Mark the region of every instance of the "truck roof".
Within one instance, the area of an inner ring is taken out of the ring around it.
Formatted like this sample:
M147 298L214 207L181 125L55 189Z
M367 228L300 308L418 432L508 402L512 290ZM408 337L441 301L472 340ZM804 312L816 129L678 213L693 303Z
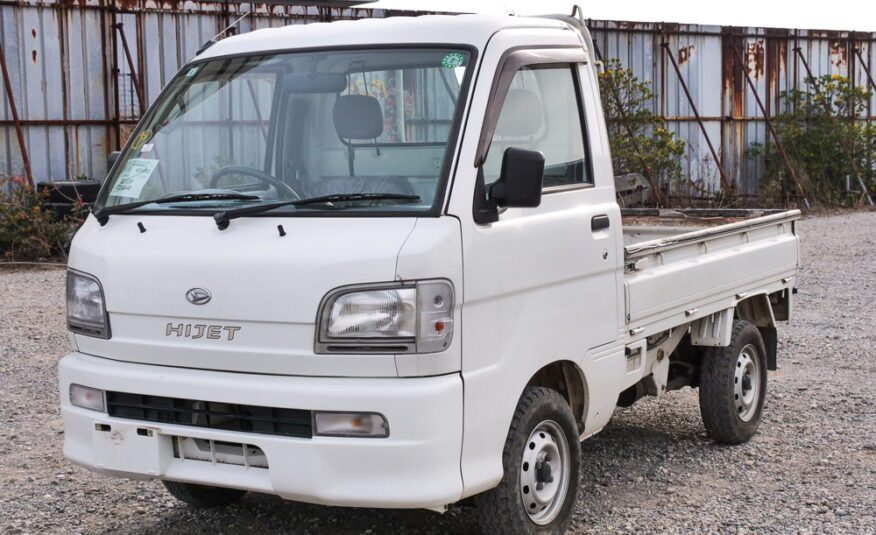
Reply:
M406 16L337 21L328 23L294 24L279 28L262 29L221 40L201 54L197 59L248 53L304 48L313 48L391 44L424 44L471 45L481 49L492 35L500 30L508 28L542 28L571 29L565 22L543 18L493 15L467 14L463 15L430 15L411 17Z

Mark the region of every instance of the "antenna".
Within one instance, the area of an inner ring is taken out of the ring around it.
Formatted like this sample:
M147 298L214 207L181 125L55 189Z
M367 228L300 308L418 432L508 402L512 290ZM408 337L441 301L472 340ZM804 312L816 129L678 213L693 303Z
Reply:
M225 34L230 30L238 25L238 23L251 14L251 12L247 12L235 20L219 33L214 36L210 41L214 41L220 40L219 38Z
M224 29L202 45L196 53L196 55L199 55L221 39L225 38L224 36L231 30L237 26L242 20L251 14L251 12L247 12L235 20Z

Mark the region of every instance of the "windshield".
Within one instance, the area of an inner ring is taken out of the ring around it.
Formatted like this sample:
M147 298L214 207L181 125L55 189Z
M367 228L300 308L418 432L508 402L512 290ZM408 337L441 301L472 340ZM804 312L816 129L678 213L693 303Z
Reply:
M210 60L189 66L178 75L137 130L94 208L103 209L138 203L130 209L163 213L183 211L210 214L220 210L332 196L333 201L290 203L271 210L268 215L297 215L334 210L370 212L420 212L432 209L440 200L445 163L452 151L449 142L470 57L468 50L436 49L353 50L287 53Z

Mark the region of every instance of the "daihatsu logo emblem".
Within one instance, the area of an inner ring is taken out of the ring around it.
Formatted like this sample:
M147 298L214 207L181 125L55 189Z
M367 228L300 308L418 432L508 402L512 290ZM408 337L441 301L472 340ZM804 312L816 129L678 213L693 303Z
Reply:
M201 288L192 288L186 292L186 297L189 302L196 305L202 305L208 303L211 299L211 293L207 289Z

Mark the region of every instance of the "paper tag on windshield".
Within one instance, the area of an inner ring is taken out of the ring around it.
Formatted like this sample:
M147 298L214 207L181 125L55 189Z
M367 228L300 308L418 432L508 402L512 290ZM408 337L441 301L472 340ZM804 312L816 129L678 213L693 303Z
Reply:
M143 188L159 163L158 159L132 158L126 162L124 170L119 176L109 196L132 198L138 198Z

